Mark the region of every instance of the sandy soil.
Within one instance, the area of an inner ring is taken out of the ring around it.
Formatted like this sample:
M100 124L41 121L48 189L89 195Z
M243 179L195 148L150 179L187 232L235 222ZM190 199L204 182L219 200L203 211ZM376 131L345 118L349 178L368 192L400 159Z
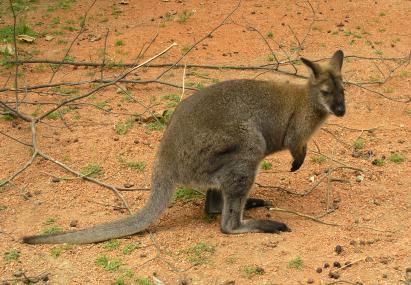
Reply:
M322 183L306 196L293 195L277 189L253 187L252 196L268 199L277 207L316 216L326 212L327 191L334 211L320 219L340 226L325 225L293 214L261 208L248 211L245 215L256 218L268 217L287 223L294 231L277 235L259 234L223 235L219 229L219 219L206 219L203 213L203 198L177 199L150 229L152 236L146 233L106 243L76 246L26 245L19 242L23 235L59 229L78 229L126 216L127 212L117 208L122 205L110 190L74 177L50 161L39 158L10 184L0 188L0 280L5 284L21 284L21 272L30 277L47 272L49 284L164 284L206 284L336 284L329 274L336 263L353 265L338 271L341 284L411 284L411 276L406 277L406 268L411 267L411 155L411 108L409 103L396 102L358 87L346 84L347 115L342 118L331 117L310 143L308 157L299 172L289 173L291 156L285 152L266 157L272 168L259 172L257 182L263 185L279 186L299 192L305 191L327 175L326 171L344 164L364 171L338 169L331 175L342 182ZM365 57L403 57L410 53L411 39L409 28L411 1L326 1L311 1L315 14L315 22L307 1L244 1L226 23L192 50L180 63L186 64L239 65L255 66L273 63L268 47L253 27L259 30L280 60L302 56L312 59L326 58L339 48L347 54ZM79 171L91 165L101 167L100 180L115 185L131 184L140 188L149 187L152 163L163 131L150 130L147 122L134 120L133 114L144 113L143 118L151 117L144 105L159 114L174 108L171 94L181 95L181 89L153 83L124 85L136 100L135 102L112 86L83 100L83 104L64 109L63 116L50 116L38 125L38 144L44 152ZM179 44L154 63L172 63L197 41L220 24L238 3L234 1L97 1L88 14L85 31L74 44L69 54L71 60L102 62L107 28L106 62L131 62L157 33L157 37L144 55L144 59L150 58L174 42ZM61 60L78 31L80 21L91 1L26 1L28 8L17 16L38 33L34 44L18 43L20 57ZM398 65L398 61L375 61L352 58L345 60L343 74L350 82L375 82L363 86L389 97L403 100L410 96L411 68L405 64L395 70L385 84L375 84ZM186 68L185 86L199 87L234 78L260 78L283 81L284 75L270 72L218 69ZM0 134L0 179L6 179L30 158L30 149ZM19 86L46 84L52 75L48 64L27 64L20 67ZM89 80L101 77L100 68L62 66L52 82ZM24 100L38 104L23 104L20 109L28 114L41 114L53 106L39 103L55 103L65 98L60 95L28 92ZM25 142L31 141L30 125L18 119L8 120L4 115L0 120L0 131ZM123 192L132 211L137 211L148 197L147 191ZM71 96L85 93L94 87L87 84L77 88L67 87L41 90ZM165 69L145 67L130 75L130 79L151 79ZM1 4L0 29L13 23L7 0ZM12 86L14 68L2 66L0 70L1 86ZM181 85L184 71L180 68L169 71L161 80ZM106 69L103 76L108 78L120 74L122 69ZM0 100L13 102L14 92L2 92ZM128 162L142 162L145 169L136 170ZM125 134L119 134L124 122L130 122ZM303 65L296 65L301 75L308 75ZM382 167L372 163L375 159L384 160ZM328 158L318 156L316 144ZM279 68L284 71L294 72L290 65ZM341 254L335 251L337 244L343 248ZM298 42L303 43L303 50L298 50ZM330 266L317 273L327 262ZM55 38L46 41L47 34ZM193 93L187 89L184 97Z

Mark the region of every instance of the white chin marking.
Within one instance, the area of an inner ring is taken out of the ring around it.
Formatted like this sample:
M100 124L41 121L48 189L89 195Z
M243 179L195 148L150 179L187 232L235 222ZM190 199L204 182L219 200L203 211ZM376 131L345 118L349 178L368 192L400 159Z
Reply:
M329 106L324 102L323 98L321 98L320 101L321 105L325 108L328 113L333 114L333 113Z

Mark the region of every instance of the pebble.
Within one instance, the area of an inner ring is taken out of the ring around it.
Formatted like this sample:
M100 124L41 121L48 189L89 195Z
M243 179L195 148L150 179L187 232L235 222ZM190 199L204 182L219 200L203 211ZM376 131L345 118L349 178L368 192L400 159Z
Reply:
M333 263L334 268L335 267L338 268L342 267L341 266L340 262L336 261Z
M13 273L14 278L15 277L21 277L23 275L23 271L21 269L19 269L17 270Z
M323 267L326 268L328 268L330 266L329 263L324 263Z
M367 256L365 260L367 262L373 262L374 261L372 257L368 256Z
M337 245L335 248L335 252L338 254L340 254L343 250L342 246L341 245Z
M308 278L307 283L310 284L314 283L314 279L312 278Z
M354 240L351 240L350 243L350 245L354 246L358 243Z
M321 273L322 272L322 268L320 267L319 266L316 270L317 273Z
M357 176L356 177L356 182L362 182L364 180L364 176L363 175L359 175Z
M69 226L72 227L77 227L78 223L78 220L74 220L70 221L70 222Z
M132 183L126 183L122 186L124 186L124 188L130 188L134 186L134 184Z
M383 279L384 278L387 278L388 276L388 275L384 273L385 274L382 274Z
M118 137L114 137L113 140L115 141L119 141L119 138Z
M56 183L60 182L60 178L56 177L53 177L51 181L54 183Z
M337 272L330 271L328 275L329 277L335 279L339 279L340 276L341 275Z

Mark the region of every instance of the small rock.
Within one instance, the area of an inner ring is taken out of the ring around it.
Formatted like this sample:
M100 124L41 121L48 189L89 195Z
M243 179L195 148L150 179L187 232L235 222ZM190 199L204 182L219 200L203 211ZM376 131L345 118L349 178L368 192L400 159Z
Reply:
M60 178L58 177L53 177L51 181L54 183L56 183L60 182Z
M360 245L364 246L366 244L364 240L360 240L359 244L360 242Z
M358 244L357 243L355 240L351 240L350 243L350 245L354 246Z
M337 245L335 248L335 252L338 254L340 254L343 250L342 246L341 245Z
M308 278L307 283L310 284L314 283L314 279L312 278Z
M78 220L74 220L70 221L70 222L69 226L72 227L77 227L78 223Z
M141 252L140 257L143 258L147 257L147 254L146 253L142 253Z
M228 281L222 284L225 285L235 285L235 281L233 280L229 280L231 281Z
M363 175L359 175L357 176L356 177L356 182L362 182L364 180L364 176Z
M113 140L115 141L119 141L119 138L118 137L114 137Z
M387 278L388 276L388 275L384 273L385 274L382 274L383 279L384 278Z
M316 270L317 273L321 273L322 272L322 268L320 267L319 266Z
M22 269L20 269L16 270L14 273L13 271L13 276L16 277L21 277L23 274L24 273Z
M335 279L339 279L340 276L341 275L337 272L330 271L328 275L329 277Z
M333 263L333 266L336 268L341 268L341 266L340 262L336 261Z
M73 142L77 143L79 140L78 138L74 138Z
M405 271L406 271L406 275L405 278L407 282L411 282L411 267L407 267Z
M309 176L309 180L312 184L315 180L315 176L311 176L310 178Z
M324 263L323 268L328 268L330 266L329 263Z
M130 188L134 186L134 184L132 183L126 183L122 186L124 186L124 188Z
M367 256L365 260L367 262L373 262L374 261L372 257L368 256Z

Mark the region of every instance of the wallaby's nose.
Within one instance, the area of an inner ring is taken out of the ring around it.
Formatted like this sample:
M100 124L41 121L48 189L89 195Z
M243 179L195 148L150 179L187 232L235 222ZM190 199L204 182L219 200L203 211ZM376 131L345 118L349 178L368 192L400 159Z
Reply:
M343 105L339 105L337 106L336 106L334 111L335 115L339 117L344 116L345 112L345 106Z

